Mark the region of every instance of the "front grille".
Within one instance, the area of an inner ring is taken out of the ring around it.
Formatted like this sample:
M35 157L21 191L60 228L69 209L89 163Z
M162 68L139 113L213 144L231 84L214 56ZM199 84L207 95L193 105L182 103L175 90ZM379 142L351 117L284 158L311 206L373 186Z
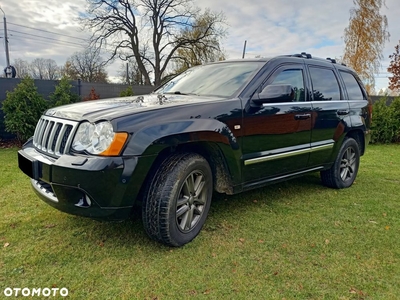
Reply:
M35 131L33 141L34 146L39 150L54 156L60 156L65 153L69 151L72 141L74 133L78 123L73 121L63 120L51 117L46 116L42 116L37 125Z

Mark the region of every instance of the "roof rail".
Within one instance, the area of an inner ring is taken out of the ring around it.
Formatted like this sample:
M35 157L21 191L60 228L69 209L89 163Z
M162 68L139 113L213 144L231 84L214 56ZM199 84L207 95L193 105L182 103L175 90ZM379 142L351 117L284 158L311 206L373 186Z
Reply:
M300 54L295 54L289 55L287 56L294 57L305 58L309 59L313 58L312 55L305 52L301 52ZM313 59L320 60L327 60L334 64L338 63L336 59L333 59L329 57L325 59L321 58L315 58ZM339 63L342 64L340 65L347 66L347 65L343 63Z
M328 60L332 62L333 63L338 63L336 59L332 59L328 57L328 58L325 59ZM348 66L344 63L340 63L340 65L344 66Z
M301 52L301 54L294 54L290 56L295 57L297 57L311 59L312 57L312 55L305 52Z

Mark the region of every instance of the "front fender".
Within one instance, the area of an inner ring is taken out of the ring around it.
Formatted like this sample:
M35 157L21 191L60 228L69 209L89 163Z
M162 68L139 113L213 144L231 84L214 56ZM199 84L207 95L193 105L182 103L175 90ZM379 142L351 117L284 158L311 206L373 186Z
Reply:
M204 143L211 145L217 145L220 150L219 154L214 153L212 159L222 159L227 167L233 185L239 184L241 177L241 170L240 159L242 154L237 139L227 125L214 119L188 119L190 120L168 122L163 124L158 124L144 128L134 134L131 138L123 154L125 156L155 157L166 148L174 149L180 145L201 142L204 146Z
M214 119L188 119L190 120L172 121L161 124L157 124L146 127L134 133L125 149L123 156L135 156L152 155L157 154L164 149L168 147L174 147L180 144L185 143L202 141L203 142L211 142L221 144L229 145L232 150L239 150L239 145L234 135L227 125Z

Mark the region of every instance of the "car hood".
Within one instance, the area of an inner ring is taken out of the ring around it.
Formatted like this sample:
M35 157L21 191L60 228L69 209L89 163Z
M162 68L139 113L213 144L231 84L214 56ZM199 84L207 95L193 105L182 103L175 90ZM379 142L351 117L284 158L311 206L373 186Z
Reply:
M78 121L83 120L111 119L132 114L138 112L175 106L192 104L218 100L222 98L218 97L208 97L193 95L167 94L154 94L129 97L111 98L102 100L88 101L52 108L46 111L44 115Z

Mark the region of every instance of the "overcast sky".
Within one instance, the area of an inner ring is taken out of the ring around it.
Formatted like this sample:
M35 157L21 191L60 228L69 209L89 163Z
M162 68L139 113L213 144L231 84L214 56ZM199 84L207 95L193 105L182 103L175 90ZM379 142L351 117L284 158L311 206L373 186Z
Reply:
M221 43L229 59L241 58L245 39L247 43L246 57L251 58L259 55L266 57L275 55L297 53L305 51L319 57L342 57L344 46L343 38L344 30L348 25L350 10L354 5L352 0L323 1L319 0L252 0L198 0L194 3L202 8L209 8L217 12L221 11L226 15L228 35ZM85 43L81 38L86 38L91 34L81 31L77 18L85 10L86 0L42 0L0 0L0 5L6 14L7 22L11 64L17 57L31 62L35 58L50 58L55 60L59 65L63 65L68 57L77 51L81 51ZM383 68L376 81L378 90L387 86L387 68L389 64L388 56L394 52L394 48L400 39L400 0L386 0L386 7L382 8L381 13L387 16L389 24L390 42L386 43L383 54L385 58L382 62ZM3 25L0 21L0 67L4 68L6 64ZM122 62L117 62L108 68L109 76L116 76Z

